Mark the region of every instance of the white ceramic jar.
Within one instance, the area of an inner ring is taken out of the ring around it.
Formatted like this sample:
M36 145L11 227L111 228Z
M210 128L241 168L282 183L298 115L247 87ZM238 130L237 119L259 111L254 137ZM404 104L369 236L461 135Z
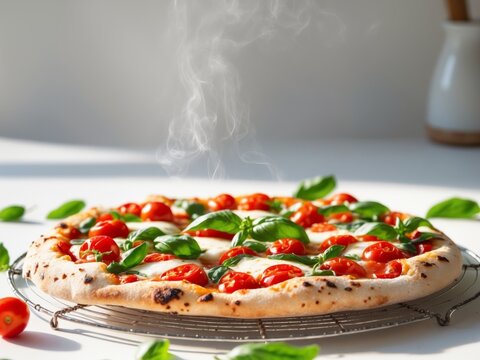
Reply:
M433 140L452 144L475 145L480 144L480 22L449 22L444 25L446 33L446 39L435 70L430 89L427 119L427 128L430 136Z

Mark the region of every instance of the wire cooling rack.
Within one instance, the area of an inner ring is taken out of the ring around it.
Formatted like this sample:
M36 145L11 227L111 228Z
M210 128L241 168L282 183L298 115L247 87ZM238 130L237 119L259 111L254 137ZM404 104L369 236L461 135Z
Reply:
M319 338L381 329L435 318L439 325L444 326L449 324L453 313L460 308L480 296L480 283L479 279L480 257L467 249L462 249L464 265L460 278L450 286L430 296L413 301L362 311L352 311L316 316L263 319L240 319L175 315L132 309L116 306L90 306L75 304L50 296L42 292L32 283L21 276L21 271L25 254L19 257L12 265L8 273L10 284L14 292L36 310L51 316L50 324L53 329L62 330L59 326L59 319L93 327L158 337L188 340L241 342L293 340Z

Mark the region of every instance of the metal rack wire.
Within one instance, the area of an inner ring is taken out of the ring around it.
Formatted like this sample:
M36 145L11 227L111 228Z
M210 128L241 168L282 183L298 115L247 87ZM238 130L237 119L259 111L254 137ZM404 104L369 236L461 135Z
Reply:
M59 319L94 327L157 337L188 340L241 342L293 340L319 338L381 329L435 318L440 326L449 325L452 313L480 296L480 283L479 279L480 257L467 249L462 249L464 262L463 271L458 281L447 288L430 296L410 302L401 303L381 308L362 311L351 311L317 316L262 319L234 319L166 314L114 306L90 306L75 304L47 295L21 276L24 254L13 263L8 274L10 284L15 294L22 298L35 310L51 316L50 324L52 328L60 330Z

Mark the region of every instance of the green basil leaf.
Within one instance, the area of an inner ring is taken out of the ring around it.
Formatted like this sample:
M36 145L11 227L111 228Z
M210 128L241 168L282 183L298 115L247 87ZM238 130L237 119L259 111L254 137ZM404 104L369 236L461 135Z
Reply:
M9 254L7 250L4 246L3 243L0 242L0 272L8 270L9 266L10 259Z
M322 263L327 260L333 258L338 257L341 255L345 248L345 246L341 245L332 245L324 251L321 255L321 261Z
M148 250L148 244L143 242L142 244L124 253L124 257L122 261L118 263L117 262L113 262L108 265L107 269L109 272L117 274L135 266L139 264L143 261L147 254Z
M435 239L446 239L448 238L444 235L440 233L434 233L426 232L422 232L419 237L417 237L410 241L414 244L425 242L425 241Z
M398 234L395 228L387 224L379 222L372 222L370 223L366 223L356 230L355 233L357 235L372 235L377 237L380 239L389 241L397 239Z
M336 223L334 224L338 229L347 230L351 232L354 232L368 222L362 221L353 221L355 222L347 223Z
M12 221L16 221L20 219L21 219L25 212L25 208L23 206L17 205L13 205L4 208L0 210L0 221L8 222Z
M336 273L332 270L318 270L314 268L314 270L311 275L312 276L336 276Z
M222 263L222 266L227 267L232 267L236 265L244 258L250 258L254 256L247 254L241 254L234 257L230 258L226 260Z
M142 344L138 349L135 359L138 360L168 360L173 359L173 355L168 352L169 347L170 343L166 338L161 340L156 340Z
M188 235L182 234L184 235L166 235L158 237L154 241L155 245L155 249L161 253L165 253L172 254L182 259L196 259L202 254L202 250L195 239Z
M111 214L114 220L122 220L122 216L119 212L115 210L111 210L109 213Z
M86 203L82 200L71 200L61 205L57 208L49 212L47 216L47 219L63 219L69 216L76 214L82 210L83 210L86 205Z
M403 243L396 244L394 245L398 248L403 251L406 251L410 253L415 254L417 253L417 250L415 246L410 242L401 242Z
M96 218L94 217L89 217L82 221L79 225L79 231L83 234L87 234L92 227L96 224Z
M386 213L390 211L388 207L380 203L372 201L364 201L362 202L358 202L350 204L350 210L354 213L358 215L362 218L369 219L375 219L379 216Z
M85 239L72 239L74 240L70 240L70 245L83 245L83 243L87 240Z
M362 260L360 256L356 254L351 254L347 255L343 255L343 257L356 261L358 261Z
M324 177L319 177L312 179L305 180L301 182L294 194L294 197L307 200L314 200L322 198L329 194L336 186L336 181L334 176L328 176Z
M220 265L221 266L216 266L212 268L207 271L207 275L211 282L218 284L218 283L223 276L224 275L230 270L228 267Z
M279 343L255 343L239 345L225 355L218 356L214 357L218 360L313 360L319 352L319 348L317 345L313 345L302 347L297 347L284 343L277 342Z
M288 219L278 216L268 216L254 220L250 235L254 239L262 241L271 242L284 238L292 238L297 239L305 243L309 243L309 239L304 229L304 228Z
M107 271L114 274L118 274L123 272L127 270L128 269L121 264L122 263L116 262L111 262L107 267Z
M289 218L290 216L301 208L303 204L303 202L298 202L281 211L279 215L283 217Z
M157 237L161 236L166 235L163 231L156 227L150 227L142 229L141 229L131 232L128 236L127 240L130 241L143 240L152 241L156 239Z
M303 264L308 266L312 266L316 264L318 261L318 257L314 256L302 256L294 254L274 254L276 255L272 255L268 256L268 259L289 261Z
M278 213L280 213L285 210L285 206L283 202L279 200L270 200L272 201L267 201L267 203L269 206L271 211Z
M473 218L480 213L480 206L476 201L468 199L454 197L443 201L435 205L428 210L426 217L429 218L460 218L469 219Z
M240 226L242 222L241 218L230 210L224 210L220 211L209 213L199 217L192 222L185 230L186 231L200 230L209 229L225 232L232 234L236 233L240 230Z
M123 220L125 222L142 222L142 219L139 217L133 214L128 213L121 216L121 220Z
M265 243L253 240L248 240L244 242L243 243L242 245L251 249L258 253L265 252L268 248L268 247Z
M435 229L433 225L427 220L423 218L417 217L411 217L406 220L403 224L403 229L404 233L408 233L412 232L420 227L428 227L432 229Z
M201 204L200 203L184 199L180 199L176 201L174 205L179 208L183 209L190 217L190 218L194 219L201 215L205 214L205 207Z
M241 246L248 237L248 232L246 231L238 231L240 232L236 233L232 240L231 247Z
M326 217L330 216L330 215L338 213L348 212L350 211L348 207L344 205L332 205L330 206L322 207L318 209L318 212Z

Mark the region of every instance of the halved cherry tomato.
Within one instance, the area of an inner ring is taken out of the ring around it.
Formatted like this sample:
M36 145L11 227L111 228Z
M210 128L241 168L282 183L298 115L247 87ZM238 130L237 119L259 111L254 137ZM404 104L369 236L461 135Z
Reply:
M374 242L382 241L379 238L373 235L368 235L369 234L365 235L358 235L357 238L359 241L368 242Z
M328 219L331 220L335 220L342 223L348 223L353 221L353 214L350 212L342 212L340 213L335 213L328 216Z
M120 214L124 215L128 214L132 214L136 216L140 216L142 208L141 206L135 203L126 203L118 207L118 210Z
M400 262L394 260L384 264L383 268L378 270L374 273L374 277L383 279L390 278L395 278L401 275L402 271L402 266Z
M175 255L171 254L151 253L146 256L143 261L144 263L148 263L164 261L175 259L177 259L177 257Z
M226 260L242 254L246 254L254 256L258 256L258 254L250 248L242 246L238 246L230 249L222 255L219 261L219 264L221 264Z
M82 236L81 232L75 227L71 225L68 225L64 223L62 223L56 227L56 230L63 236L71 240L81 238Z
M431 251L433 248L433 244L429 241L424 241L424 242L416 244L415 245L417 251L417 255L418 255Z
M379 262L386 263L392 260L400 259L405 257L401 250L391 243L385 241L381 241L371 245L364 249L362 255L362 259L367 261L371 260Z
M163 221L172 222L174 218L173 214L170 207L165 204L161 202L157 202L147 202L143 207L141 211L141 219L144 221Z
M63 241L59 241L57 244L59 251L65 255L71 256L70 257L72 261L76 261L77 259L75 255L71 252L71 245Z
M93 262L100 261L108 264L114 261L120 261L120 250L118 246L112 237L102 235L93 237L85 241L80 248L80 258L89 262Z
M319 233L323 232L334 231L338 228L335 225L327 223L316 223L312 225L313 226L309 229L313 232Z
M272 286L272 285L283 282L292 278L304 276L304 272L299 268L295 266L287 264L280 264L271 266L264 270L261 276L260 282L261 286L266 287Z
M184 280L197 285L204 286L208 284L208 278L204 270L198 266L194 264L184 264L171 269L166 271L160 277L161 280L172 281L179 281Z
M120 277L120 283L123 284L131 283L135 282L139 280L137 276L138 275L133 274L129 274Z
M223 232L212 229L205 229L203 230L199 230L187 231L186 233L192 236L203 237L209 237L220 238L229 240L233 240L234 234Z
M305 202L301 207L290 216L290 220L291 220L301 226L307 228L311 226L316 223L323 223L325 220L324 216L318 213L318 207L309 202Z
M347 193L339 193L332 196L325 201L330 205L341 205L347 203L353 203L358 202L357 198Z
M246 273L240 272L236 272L232 271L227 273L220 279L218 289L220 292L227 293L232 293L238 290L245 289L254 289L259 287L259 285L255 279L250 275Z
M320 267L321 270L330 270L334 271L337 276L350 275L356 277L366 277L366 272L364 268L356 262L350 259L337 257L338 258L334 258L326 260Z
M270 210L269 200L271 200L269 196L261 193L256 193L241 197L238 204L238 210L262 210L266 211Z
M398 219L403 220L405 220L408 216L409 215L399 212L389 212L380 216L380 220L389 225L394 226L397 224Z
M354 243L358 242L358 241L354 236L350 235L336 235L330 237L323 241L320 247L320 252L323 252L333 245L342 245L346 247L351 244Z
M208 206L211 211L230 210L236 209L236 201L234 197L228 194L221 194L213 198L208 201Z
M125 238L129 235L129 230L127 226L123 221L119 220L106 220L108 221L97 222L89 231L89 237L98 236L102 235L109 236L113 238L117 237L121 238Z
M112 214L108 213L103 213L105 214L102 214L98 217L96 222L98 223L101 222L110 220L114 220L114 218Z
M26 327L28 323L30 316L30 312L28 307L26 303L19 299L14 297L7 297L0 299L0 335L4 338L12 338L20 334Z
M280 254L288 254L305 255L305 248L304 244L300 241L296 239L284 238L285 239L280 239L273 242L272 246L265 252L269 255Z

